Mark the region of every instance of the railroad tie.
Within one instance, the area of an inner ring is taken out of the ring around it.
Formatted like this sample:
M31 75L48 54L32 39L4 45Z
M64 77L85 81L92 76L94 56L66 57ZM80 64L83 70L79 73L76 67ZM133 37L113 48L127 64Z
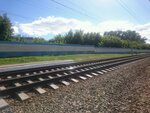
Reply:
M57 71L62 70L60 68L56 68Z
M42 78L37 78L41 81L44 81L44 79Z
M84 69L80 69L82 71L86 71Z
M59 88L60 87L54 84L49 84L49 85L52 89L56 89L55 90Z
M113 70L112 71L116 69L110 68L109 69L109 70Z
M67 86L71 83L68 82L63 80L62 82L61 80L61 83ZM63 76L64 75L58 74L56 75L59 77ZM65 75L66 75L66 74L65 73Z
M20 93L16 93L18 98L22 101L26 100L30 98L28 95L23 92L18 92ZM21 84L19 83L15 83L13 84L17 87L21 86ZM13 77L11 76L7 76L8 79L11 79ZM2 86L3 90L7 88L3 87Z
M61 80L61 83L67 86L71 84L68 82L63 80L62 82Z
M63 76L60 74L59 74L55 74L59 77Z
M78 70L76 70L76 72L81 72Z
M90 69L93 69L93 67L90 67Z
M18 74L18 75L15 76L20 77L22 76Z
M98 76L98 74L92 72L91 74L95 76Z
M85 68L85 70L90 70L87 68Z
M45 72L41 71L40 71L41 74Z
M24 74L27 76L29 76L29 73Z
M29 99L30 98L27 94L23 92L19 92L18 94L18 92L16 93L18 98L19 98L19 100L23 101ZM21 86L21 84L19 83L15 83L13 84L17 87Z
M77 79L71 78L70 80L76 83L79 82Z
M0 110L1 110L9 106L9 105L4 99L0 98ZM0 89L1 91L6 89L6 87L5 86L1 86Z
M37 74L37 72L33 72L33 74Z
M19 99L19 100L23 101L29 99L30 98L26 93L22 92L18 93L17 94L17 95Z
M51 71L56 71L53 69L51 69Z
M11 76L7 76L8 80L9 79L13 78Z
M9 107L9 105L4 99L0 98L0 110L5 109L7 107Z
M49 70L45 70L45 72L49 72Z
M101 74L105 74L103 72L99 71L97 71L97 73Z
M53 77L52 76L48 76L48 78L53 79Z
M80 79L84 80L88 79L86 77L80 76L79 77Z
M46 93L46 90L42 89L44 88L39 87L37 88L36 88L39 94L40 93L41 94ZM44 79L42 78L37 78L41 81L44 81Z
M102 72L107 73L107 71L105 70L101 70Z
M94 69L95 69L95 66L91 67Z
M110 72L112 70L108 69L104 69Z
M46 90L45 90L40 87L36 88L33 89L40 94L42 94L46 93ZM30 84L34 83L34 82L30 80L26 81Z
M39 87L35 89L37 90L36 91L40 94L42 94L46 93L46 90L42 89L44 88Z
M5 90L7 88L5 86L1 86L0 89L0 91Z
M118 67L113 67L113 69L118 69Z
M68 73L63 73L64 75L68 75Z
M84 75L90 78L94 77L93 76L89 74L86 74Z
M72 71L69 72L72 74L74 74L74 72Z

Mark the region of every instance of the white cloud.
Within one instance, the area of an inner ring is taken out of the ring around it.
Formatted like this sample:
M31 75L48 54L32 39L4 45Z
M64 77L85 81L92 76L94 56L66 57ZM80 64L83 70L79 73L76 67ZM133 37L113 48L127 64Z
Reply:
M141 36L142 34L142 36L147 38L147 43L150 43L150 23L146 23L148 24L139 25L138 24L135 28L136 31L140 33Z
M128 29L133 30L134 27L135 26L127 21L105 21L98 24L99 32L100 30L103 34L105 31L118 30L122 30L123 31L128 30L130 30Z
M31 23L19 24L14 27L15 29L17 28L19 29L21 33L31 35L35 35L40 36L50 34L54 34L63 33L70 30L71 29L82 29L86 31L92 31L92 29L93 25L90 22L86 21L80 21L76 19L70 19L59 17L49 17L45 18L39 18L39 19L32 22Z
M64 33L70 30L70 29L75 30L80 29L85 31L86 32L97 32L104 33L105 31L116 30L134 30L141 34L141 35L146 37L149 39L146 41L150 43L150 23L145 24L141 25L137 25L132 23L128 21L107 21L101 22L98 24L94 24L88 21L83 21L76 19L72 18L68 18L58 17L50 16L45 18L40 17L40 18L30 23L18 23L14 26L13 27L16 34L20 33L21 34L25 34L31 36L42 36L50 34L53 34Z
M19 28L16 26L11 27L13 28L15 34L19 34Z

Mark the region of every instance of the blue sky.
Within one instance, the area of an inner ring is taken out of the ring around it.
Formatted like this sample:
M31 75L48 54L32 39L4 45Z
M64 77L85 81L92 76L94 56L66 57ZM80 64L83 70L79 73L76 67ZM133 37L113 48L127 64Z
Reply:
M13 27L15 31L15 34L21 34L31 36L40 36L49 39L53 36L57 34L66 32L70 29L82 29L86 32L98 32L103 33L104 31L115 30L128 30L126 29L135 30L143 36L150 38L150 4L149 0L73 0L36 0L0 0L0 13L7 13L13 23ZM69 6L69 9L61 5Z

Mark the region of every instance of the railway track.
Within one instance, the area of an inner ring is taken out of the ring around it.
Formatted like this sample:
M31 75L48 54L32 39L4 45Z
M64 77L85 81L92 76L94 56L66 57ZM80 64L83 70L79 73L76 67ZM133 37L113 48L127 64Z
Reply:
M21 100L25 100L29 98L30 98L27 93L31 91L35 91L41 94L45 93L47 91L43 88L48 86L54 89L60 88L58 87L60 86L56 85L60 83L65 85L69 85L71 81L76 82L80 81L79 80L79 79L86 80L87 78L91 78L94 76L98 76L113 70L116 69L119 65L134 61L148 57L150 56L148 55L140 55L138 56L132 56L116 58L104 60L98 60L79 62L75 63L58 65L54 66L48 66L39 68L35 68L22 70L18 70L5 72L1 72L0 75L0 104L2 100L4 103L4 98L10 97L14 97L14 95L20 99Z

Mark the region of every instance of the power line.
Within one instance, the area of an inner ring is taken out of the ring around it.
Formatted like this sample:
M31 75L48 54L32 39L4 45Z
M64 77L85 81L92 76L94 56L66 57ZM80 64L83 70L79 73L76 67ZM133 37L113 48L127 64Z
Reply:
M90 12L85 9L81 7L75 3L69 0L64 0L68 2L73 6L75 6L82 11L87 13L88 11L88 14L93 15L91 12L89 13Z
M137 19L134 15L135 14L132 14L128 8L124 5L125 4L120 1L122 0L118 0L117 4L118 2L119 4L131 17L138 22L140 21L138 20Z
M27 5L28 7L30 5L33 9L33 7L36 8L37 8L45 10L46 6L48 9L49 7L45 5L43 6L42 7L43 3L41 6L41 3L39 7L39 5L35 7L35 5L26 1L22 0L19 0L19 2L23 2L22 3ZM38 0L37 2L39 2Z
M97 22L98 20L98 19L89 15L85 13L84 12L88 12L86 10L82 8L82 9L77 5L72 2L68 0L67 1L71 4L78 7L79 8L83 11L85 11L83 12L82 12L76 9L70 7L66 5L56 1L57 0L50 0L53 2L64 7L69 9L73 11L75 11L75 12L88 17L96 20ZM26 4L34 7L35 5L32 4L22 0L19 0L22 2ZM47 6L41 7L43 6L38 6L39 9L42 9L46 7L49 8Z
M50 0L53 2L64 7L73 11L80 14L93 19L99 22L100 21L96 18L84 13L80 11L70 7L66 5L55 0Z
M74 6L76 6L82 10L82 11L87 12L86 10L82 8L78 5L74 3L69 0L65 0Z
M148 18L149 16L150 7L147 7L150 5L146 3L150 2L150 0L149 1L145 0L146 4L139 4L144 6L144 8L142 7L145 11L146 9L147 14L148 12ZM147 5L147 6L146 7L146 5Z
M136 16L136 11L132 8L128 7L128 5L122 0L119 1L123 3L121 4L125 4L124 5L128 10L129 8L129 10L132 14ZM137 19L137 20L141 21L138 19Z

